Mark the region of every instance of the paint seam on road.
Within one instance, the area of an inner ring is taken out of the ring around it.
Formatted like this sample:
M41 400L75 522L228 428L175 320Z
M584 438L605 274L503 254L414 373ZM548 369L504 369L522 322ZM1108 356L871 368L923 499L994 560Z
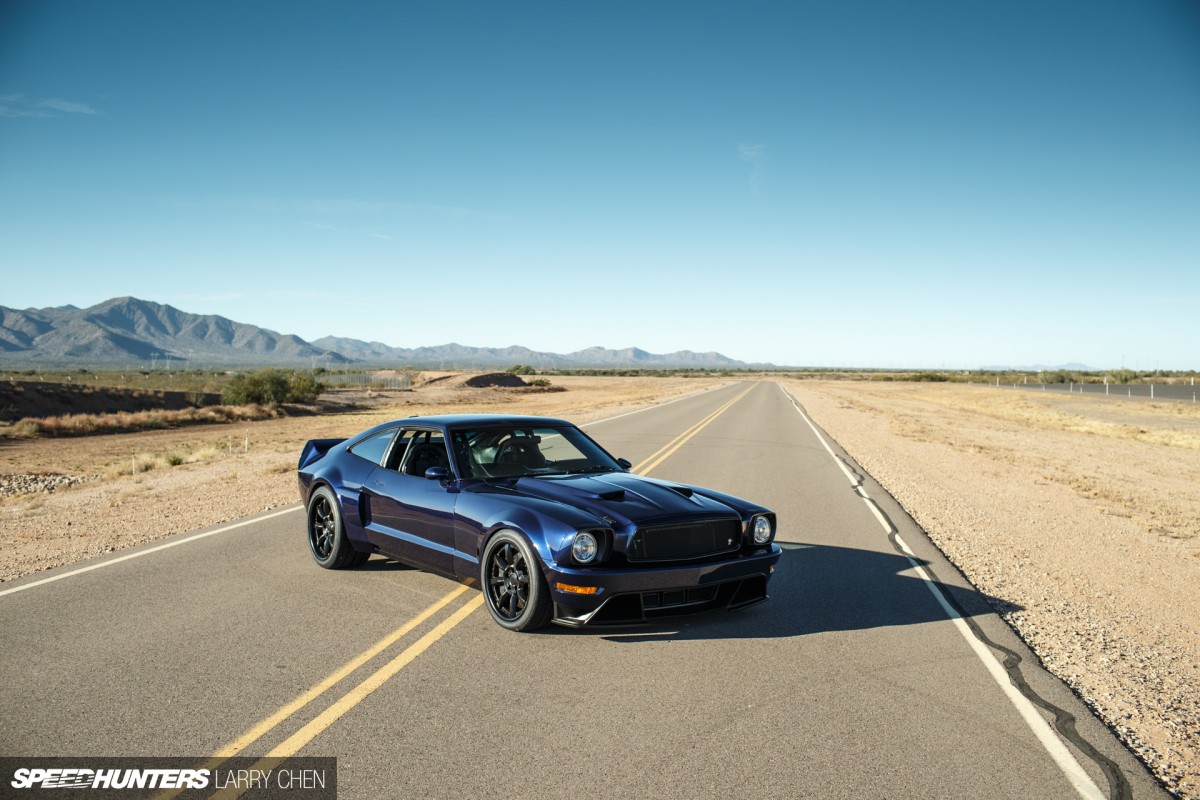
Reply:
M1043 707L1070 717L1068 713L1055 707L1035 694L1017 670L1013 675L1007 664L1002 665L977 634L981 634L977 626L968 625L964 615L940 587L903 541L896 528L865 490L860 476L855 476L841 458L835 453L822 433L792 394L776 383L850 482L855 491L868 507L896 548L909 562L961 636L979 659L1033 733L1078 793L1089 800L1104 800L1105 796L1036 708L1032 699L1024 691L1032 693ZM1125 797L1120 787L1124 782L1123 774L1113 775L1103 762L1115 768L1110 761L1079 737L1070 738L1094 759L1103 759L1097 763L1109 780L1112 797ZM1119 781L1114 786L1114 777Z
M255 523L300 510L302 506L296 505L266 515L249 518L217 529L190 535L152 547L123 555L104 561L41 579L0 591L0 597L18 592L141 557L197 540L224 533Z

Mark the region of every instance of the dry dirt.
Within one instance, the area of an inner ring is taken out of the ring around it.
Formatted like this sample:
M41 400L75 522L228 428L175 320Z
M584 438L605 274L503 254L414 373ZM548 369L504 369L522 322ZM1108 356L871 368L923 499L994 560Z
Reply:
M784 383L819 424L900 503L981 592L998 600L997 607L1052 672L1067 682L1152 769L1167 786L1184 798L1200 798L1200 411L1193 405L1072 396L992 387L937 384L793 381Z

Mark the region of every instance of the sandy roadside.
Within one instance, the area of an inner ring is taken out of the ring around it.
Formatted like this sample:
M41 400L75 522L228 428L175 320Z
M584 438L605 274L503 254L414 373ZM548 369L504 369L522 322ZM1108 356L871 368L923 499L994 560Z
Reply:
M1053 672L1067 682L1172 790L1187 798L1200 798L1200 485L1200 452L1194 436L1200 429L1200 412L1176 405L1053 396L979 386L789 381L784 383L819 425L903 505L943 551L982 592L1021 609L1002 614Z

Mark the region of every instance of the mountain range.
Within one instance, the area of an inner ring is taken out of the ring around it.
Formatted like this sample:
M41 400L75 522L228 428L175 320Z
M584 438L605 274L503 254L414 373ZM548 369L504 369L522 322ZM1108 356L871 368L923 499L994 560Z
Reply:
M404 348L330 335L312 342L219 316L191 314L163 304L123 296L83 309L72 306L19 310L0 306L0 366L55 366L150 365L159 361L183 361L192 366L323 366L333 368L351 365L459 368L506 368L518 363L543 368L741 368L752 366L714 352L700 353L685 350L667 354L654 354L634 347L617 350L594 347L566 354L541 352L518 346L501 348L473 347L457 344Z

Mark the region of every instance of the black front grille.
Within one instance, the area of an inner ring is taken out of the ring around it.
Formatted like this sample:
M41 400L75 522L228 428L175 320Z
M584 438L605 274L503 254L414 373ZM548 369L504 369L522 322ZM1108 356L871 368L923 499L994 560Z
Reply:
M740 546L742 525L739 519L722 519L640 527L633 536L627 549L626 556L630 562L651 561L693 560L737 550Z

